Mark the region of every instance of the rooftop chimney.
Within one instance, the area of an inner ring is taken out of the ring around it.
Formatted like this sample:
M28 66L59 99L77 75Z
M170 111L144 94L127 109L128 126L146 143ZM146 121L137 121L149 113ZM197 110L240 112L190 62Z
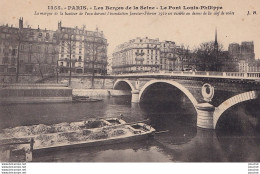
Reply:
M22 29L23 27L23 18L20 18L19 21L19 29Z

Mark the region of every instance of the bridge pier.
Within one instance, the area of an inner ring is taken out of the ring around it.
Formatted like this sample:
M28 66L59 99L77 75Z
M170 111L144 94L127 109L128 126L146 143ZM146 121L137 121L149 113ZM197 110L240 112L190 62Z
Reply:
M139 92L141 91L137 90L132 90L131 93L132 93L132 97L131 102L134 103L139 103Z
M214 129L213 116L213 115L215 108L214 106L208 103L201 103L196 105L197 111L197 126L201 128L212 129Z

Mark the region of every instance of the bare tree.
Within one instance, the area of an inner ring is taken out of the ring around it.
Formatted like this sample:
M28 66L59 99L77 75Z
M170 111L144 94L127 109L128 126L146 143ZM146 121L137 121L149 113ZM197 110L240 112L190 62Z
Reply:
M94 32L92 36L88 38L86 46L86 49L88 58L88 62L85 62L91 65L91 74L92 72L91 81L91 88L94 88L94 84L95 72L98 68L99 65L100 67L100 69L98 70L102 71L104 66L104 64L106 64L106 56L103 55L106 55L106 48L107 44L105 39L96 31L97 32ZM105 59L105 62L104 61Z
M75 46L76 36L71 33L69 33L67 38L63 37L62 40L64 44L63 46L62 44L62 48L66 48L64 49L68 54L69 52L69 85L71 85L71 81L72 67L72 50Z
M177 68L182 71L184 70L184 65L185 67L184 63L188 62L188 66L189 64L189 60L188 60L190 56L189 54L190 54L189 50L189 46L180 45L182 46L181 47L176 49L176 53L178 56L178 61L179 59L178 65L179 67L182 66L180 67L182 68ZM179 65L180 63L181 65Z
M19 78L19 74L20 60L20 50L22 37L21 36L21 30L19 27L18 33L18 37L17 38L18 42L18 46L17 51L18 49L17 54L17 59L16 74L16 83L18 83Z
M196 48L194 52L196 56L197 68L202 71L217 71L219 68L220 61L219 56L221 51L222 53L223 48L222 44L218 44L217 47L215 42L211 41L212 42L205 42L200 44L198 48Z
M102 64L102 68L103 74L102 72L103 76L103 81L102 88L104 88L105 84L105 77L107 73L106 68L108 63L107 62L106 60L105 63ZM107 58L106 57L106 59L107 59Z
M39 68L39 71L41 75L41 76L43 80L43 76L41 64L40 60L38 58L35 60L37 60Z
M39 68L34 67L34 69L38 70L40 74L42 79L44 78L44 76L42 70L42 65L44 62L43 63L43 58L42 56L46 57L45 56L45 54L42 54L41 49L41 45L39 44L29 44L29 57L31 57L36 60L38 67ZM31 63L32 60L31 60L29 61L27 62L30 63Z

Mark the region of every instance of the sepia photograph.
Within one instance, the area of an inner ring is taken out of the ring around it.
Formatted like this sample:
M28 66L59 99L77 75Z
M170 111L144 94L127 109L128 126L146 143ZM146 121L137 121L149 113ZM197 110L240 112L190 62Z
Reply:
M184 0L95 0L0 0L0 161L4 170L4 163L70 163L111 162L115 163L130 162L207 163L219 162L224 163L239 162L252 163L258 167L260 159L260 3L256 0L247 1L201 0L194 1Z

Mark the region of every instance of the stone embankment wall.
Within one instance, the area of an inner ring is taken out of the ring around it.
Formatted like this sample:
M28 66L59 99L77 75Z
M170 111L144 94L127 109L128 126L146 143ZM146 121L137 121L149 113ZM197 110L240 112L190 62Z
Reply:
M72 88L61 86L55 85L57 86L45 84L40 85L34 84L29 85L29 84L25 85L21 84L22 85L15 84L17 85L11 85L0 88L0 104L5 103L32 103L53 102L68 102L72 101Z
M33 75L27 74L29 75L19 75L18 82L19 83L26 84L43 83L50 84L68 84L69 82L69 76L67 75L60 75L58 78L58 83L57 82L57 77L52 75L53 76L48 75L50 76L44 75L44 76L43 80L40 75ZM89 75L82 76L78 75L73 75L71 78L71 87L74 89L88 89L92 88L91 80L91 76ZM113 87L114 79L105 78L105 80L103 76L95 76L94 81L94 88L97 89L112 89ZM6 75L0 74L0 84L11 84L16 83L16 77L14 74L10 75Z
M127 90L113 90L114 79L104 78L100 76L96 76L94 80L94 86L93 90L92 87L91 76L72 76L71 80L71 84L70 88L73 88L72 93L73 95L82 96L99 97L108 96L118 96L131 95L131 91ZM45 86L45 85L50 86L53 84L54 86L59 85L64 86L68 85L69 81L69 77L67 76L59 76L57 85L57 78L55 77L48 78L41 80L42 78L39 76L29 75L23 76L19 76L19 82L17 85L15 82L15 75L11 76L6 76L0 75L1 80L2 79L1 83L0 88L2 87L13 86L9 84L13 84L16 88L19 86L25 86L32 84L38 85L34 83L37 82L41 81L40 85ZM27 95L28 92L27 91L25 95Z
M24 83L28 84L28 83L30 84L35 83L43 78L40 77L42 76L36 75L20 75L18 79L18 83ZM0 83L11 84L16 83L16 76L14 75L5 75L1 74L0 77Z

